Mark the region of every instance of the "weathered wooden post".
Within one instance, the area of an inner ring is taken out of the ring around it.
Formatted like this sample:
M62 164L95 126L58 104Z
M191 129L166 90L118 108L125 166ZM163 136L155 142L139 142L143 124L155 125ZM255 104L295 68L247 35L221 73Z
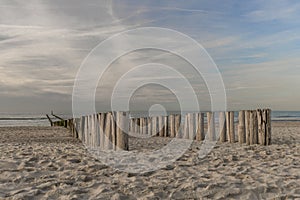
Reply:
M139 123L139 118L135 118L135 126L134 130L135 128L135 133L139 133L139 125L140 121Z
M93 114L93 130L94 128L93 133L94 136L93 139L94 137L93 141L94 139L93 144L93 145L95 149L98 145L97 143L98 139L98 135L97 124L98 126L97 118L97 114Z
M219 115L219 121L220 137L220 142L226 142L226 131L225 116L225 112L220 112Z
M85 141L85 145L88 145L88 133L89 129L88 131L89 125L89 118L87 115L85 118L85 126L84 133L85 137L84 135L85 140L83 141Z
M271 117L271 111L272 113L271 109L266 109L267 116L266 119L267 120L266 129L267 133L266 131L266 145L271 145L272 141L271 143L271 140L272 136L271 138L272 133L271 130L272 132L271 127L271 120L272 122Z
M111 118L111 135L112 139L111 141L112 145L112 149L115 150L116 150L117 146L117 114L118 116L117 112L113 112ZM128 123L127 126L127 130L128 132L129 125ZM127 124L129 121L128 119Z
M163 117L164 116L159 116L158 119L159 123L158 121L159 135L161 137L165 136L164 135L163 122L164 122Z
M129 132L133 132L134 128L134 122L133 124L134 119L132 118L130 118Z
M81 132L80 130L81 134L79 135L79 139L84 143L85 143L84 139L84 135L85 123L85 117L83 116L81 116L81 126L80 124Z
M180 131L181 119L181 115L177 114L176 116L175 114L175 137L180 138Z
M263 132L264 132L263 129L263 122L262 113L261 109L257 109L256 111L257 121L257 128L258 133L257 137L258 143L259 144L263 145L263 138L262 140Z
M92 115L89 115L88 118L89 119L88 122L89 120L88 127L88 131L89 129L88 135L88 139L89 143L88 141L88 147L91 148L92 144Z
M93 113L91 116L91 121L92 119L91 124L91 142L92 140L91 147L94 148L95 146L95 139L96 135L95 132L96 134L95 127L95 116Z
M245 111L241 110L243 111L239 111L239 117L238 132L238 140L240 144L242 144L246 142L245 124Z
M184 133L183 138L185 139L189 139L189 127L188 129L189 121L189 115L187 114L185 114L184 125Z
M100 130L99 117L98 119L99 115L97 114L95 114L95 133L96 137L94 138L96 138L95 143L95 147L97 147L97 150L100 146Z
M101 122L101 113L97 113L96 116L96 121L97 127L96 125L97 135L97 145L98 149L102 149L101 143L102 141L102 137Z
M133 118L133 132L136 133L137 131L137 119L135 118Z
M105 127L106 113L101 113L100 116L100 147L101 149L105 149L106 138L105 133Z
M198 119L196 123L196 131L197 129L196 139L197 141L201 141L205 139L204 124L204 113L198 113Z
M143 134L146 135L148 131L147 128L147 118L143 118L144 123L142 124L144 125L143 128Z
M148 124L147 122L147 135L151 136L152 132L152 120L149 116L147 119Z
M88 134L89 130L89 116L87 116L89 115L85 116L85 120L84 135L84 141L86 146L88 146L88 138L89 132Z
M249 143L250 145L257 144L258 131L257 122L257 115L256 111L250 111L250 132Z
M169 136L172 138L176 137L175 136L175 117L172 113L169 117L168 124L169 122L168 128L169 126Z
M207 112L207 122L208 132L208 136L210 141L214 141L216 140L215 131L215 125L214 112Z
M154 116L152 118L152 136L157 136L158 133L157 128L157 118L158 117Z
M188 115L188 119L189 135L189 139L194 140L196 135L195 132L195 114L193 113L189 113Z
M128 113L126 112L117 112L117 140L116 145L117 143L117 148L123 150L129 150L128 139Z
M235 143L235 133L234 118L234 111L231 111L230 114L230 139L229 137L230 143Z
M163 133L164 137L168 137L168 116L163 116Z
M145 121L146 125L145 123L145 128L146 132L145 130L145 135L148 135L149 131L149 118L147 117L146 116Z
M250 119L251 111L247 110L246 112L245 110L245 124L246 140L246 144L249 145L250 145L250 127L251 129L250 124Z
M228 110L225 115L226 115L226 136L228 141L230 141L230 113Z
M143 131L144 122L144 118L141 117L139 121L140 121L140 134L144 134Z
M106 150L110 150L112 149L112 145L111 140L112 142L111 127L112 127L111 124L112 113L111 112L107 112L109 113L106 113L105 120L105 138L104 149Z

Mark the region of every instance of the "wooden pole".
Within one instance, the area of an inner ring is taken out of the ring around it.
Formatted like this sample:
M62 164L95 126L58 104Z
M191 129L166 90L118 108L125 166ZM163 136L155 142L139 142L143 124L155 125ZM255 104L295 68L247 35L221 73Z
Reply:
M182 138L187 139L189 139L189 127L188 129L189 121L189 115L187 114L185 115L184 126L184 137Z
M174 138L176 134L175 133L175 116L171 114L169 117L169 133L170 137Z
M163 118L164 117L160 116L158 118L159 123L158 121L159 135L161 137L165 136L164 135L163 122Z
M94 117L93 113L90 117L91 117L91 122L90 126L91 132L90 133L91 137L90 138L91 140L90 147L94 148L95 144L94 146L95 138L95 131L94 127L95 129L94 123L95 125Z
M140 118L136 118L136 133L140 133Z
M130 121L129 132L135 132L133 131L134 129L134 119L132 118L130 118Z
M66 120L52 113L52 117L53 116L61 121L65 121Z
M102 113L101 112L99 121L100 129L100 149L104 150L105 148L105 138L106 140L105 133L105 125L106 113Z
M95 125L96 129L96 146L98 150L100 147L100 141L101 143L100 136L101 138L100 129L100 114L95 114L95 123L96 127Z
M176 116L175 114L175 137L180 138L180 129L181 119L181 115L177 114Z
M266 109L266 115L267 113L266 120L266 145L271 145L271 134L272 136L271 127L271 111L270 109Z
M247 110L246 112L245 110L245 126L246 140L246 144L249 145L250 145L250 117L251 111Z
M249 121L250 127L250 132L249 141L249 145L253 145L254 143L254 118L253 111L250 111L250 123Z
M47 117L49 121L51 126L53 126L53 123L51 119L47 113L46 116Z
M228 110L226 113L226 136L228 141L230 141L230 113Z
M209 139L210 141L214 141L216 140L215 131L215 127L214 112L207 112L207 121L208 133Z
M152 134L152 124L153 122L151 117L149 115L148 120L148 135L151 136Z
M250 132L249 143L250 145L257 144L258 133L257 120L257 112L255 111L250 111Z
M147 129L148 125L148 123L147 118L143 118L144 121L143 132L144 135L147 135L148 131L148 127Z
M239 117L238 132L238 140L240 144L242 144L246 142L245 126L245 111L239 111Z
M204 124L204 113L198 113L198 119L196 124L197 130L196 139L197 141L201 141L205 139Z
M195 115L194 113L190 113L188 114L189 118L188 116L189 122L188 120L189 126L189 139L194 140L196 135L195 132Z
M140 118L139 122L140 120L140 131L139 131L141 135L142 133L143 135L143 133L144 119L142 118Z
M93 131L93 115L89 115L89 136L88 134L89 140L89 146L90 148L94 145L92 145L93 139L92 141L93 137L93 133L92 135Z
M163 130L164 133L164 137L168 137L168 116L163 116L163 121L164 119L163 124L164 132Z
M235 133L234 118L234 111L231 111L230 114L230 143L235 143Z
M85 140L84 142L84 136L85 122L85 118L83 115L81 118L81 124L80 129L81 127L81 133L79 137L79 138L84 144Z
M88 147L89 145L89 120L90 122L89 117L87 114L86 118L85 129L85 143Z
M152 136L157 136L158 133L157 128L157 118L158 117L154 116L152 118Z
M89 118L88 114L85 118L85 145L87 146L89 145L88 141L89 142L88 138L89 132Z
M109 111L107 114L106 112L105 121L105 141L104 148L105 150L109 150L112 149L112 145L111 142L112 138L111 133L111 119L112 115Z
M112 148L114 150L116 150L117 142L117 121L116 123L117 117L117 112L113 112L111 118L111 136L112 140L111 138ZM128 128L128 125L127 126Z
M226 129L225 116L225 112L220 112L219 115L219 121L220 137L220 142L226 142Z
M117 112L117 145L118 149L125 150L129 150L129 146L128 132L128 113L126 112Z

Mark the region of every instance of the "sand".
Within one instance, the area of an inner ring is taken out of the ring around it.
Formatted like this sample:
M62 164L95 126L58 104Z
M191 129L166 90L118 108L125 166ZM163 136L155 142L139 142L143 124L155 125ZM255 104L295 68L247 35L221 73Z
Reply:
M0 128L0 199L252 199L300 199L300 122L275 122L273 126L273 146L250 146L235 144L217 144L213 150L203 159L198 158L197 153L202 143L195 141L185 154L174 163L162 169L140 175L132 173L118 171L95 159L78 140L71 138L67 130L63 128L37 127ZM165 138L138 139L130 138L131 150L140 151L148 151L152 149L159 149L168 143L171 139Z

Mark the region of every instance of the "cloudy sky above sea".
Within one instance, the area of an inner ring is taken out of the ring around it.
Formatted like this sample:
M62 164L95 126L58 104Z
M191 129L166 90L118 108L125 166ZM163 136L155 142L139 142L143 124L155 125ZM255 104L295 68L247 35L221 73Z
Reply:
M74 80L83 61L96 46L107 38L125 31L142 27L160 27L175 30L187 35L202 45L206 50L220 70L225 86L229 110L248 109L260 107L269 107L275 110L300 110L300 2L289 0L278 0L270 1L264 0L242 1L235 0L221 1L189 0L191 1L173 0L160 1L156 0L143 0L139 1L121 0L82 1L78 0L56 0L24 1L0 0L0 112L49 112L53 110L57 112L71 112ZM96 92L96 105L98 110L104 110L109 109L112 89L124 73L131 67L151 63L161 63L172 67L184 75L194 88L202 108L206 110L209 105L209 96L202 77L196 75L191 65L177 56L170 53L157 50L144 50L130 53L119 58L111 65L99 82L99 86ZM155 84L142 87L135 92L131 102L138 109L155 104L163 104L173 110L178 103L171 91L164 87ZM176 83L176 77L150 70L129 77L133 80L156 79L175 79L174 83L178 90L184 92L185 88ZM124 92L131 92L132 85L128 85ZM161 37L162 42L169 39Z

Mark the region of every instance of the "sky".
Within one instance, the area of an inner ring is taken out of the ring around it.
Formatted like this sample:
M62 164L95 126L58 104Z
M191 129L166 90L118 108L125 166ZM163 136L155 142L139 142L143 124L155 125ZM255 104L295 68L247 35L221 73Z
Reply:
M300 2L295 0L261 0L243 1L235 0L221 1L191 0L187 1L177 0L143 0L139 1L127 0L104 0L100 1L90 0L83 1L77 0L56 0L24 1L0 0L0 113L10 112L31 113L48 113L52 110L62 113L72 112L72 94L75 77L83 61L96 46L107 38L125 31L143 27L158 27L172 29L189 36L203 46L218 67L224 82L227 99L228 110L253 109L260 107L268 107L274 110L300 110L300 34ZM189 80L196 93L202 108L207 110L210 104L208 92L202 77L195 74L191 65L177 56L170 53L157 50L141 50L124 55L111 64L99 83L96 93L96 104L97 110L109 110L111 94L114 87L123 74L134 66L150 63L163 63L175 68ZM177 109L178 103L173 93L167 88L153 84L142 87L135 91L130 103L131 107L137 109L148 108L154 104L161 104L171 109ZM144 72L137 77L131 76L131 80L153 78L171 78L167 74ZM128 93L133 86L128 85L123 92ZM179 92L185 89L175 84ZM162 42L168 38L161 38Z

